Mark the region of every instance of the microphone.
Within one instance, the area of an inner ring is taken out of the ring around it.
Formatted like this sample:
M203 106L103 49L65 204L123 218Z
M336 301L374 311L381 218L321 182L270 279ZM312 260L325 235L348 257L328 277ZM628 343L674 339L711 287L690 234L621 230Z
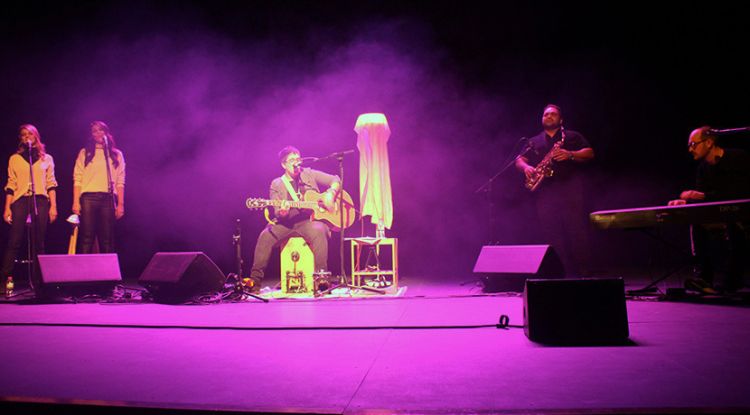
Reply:
M236 226L235 233L232 235L236 238L239 238L241 235L241 228L240 219L236 219Z

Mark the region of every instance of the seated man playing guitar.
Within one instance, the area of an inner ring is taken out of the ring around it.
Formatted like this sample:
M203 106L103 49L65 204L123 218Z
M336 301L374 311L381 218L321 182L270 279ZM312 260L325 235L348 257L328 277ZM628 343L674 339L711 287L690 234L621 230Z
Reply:
M318 219L318 212L334 212L336 197L341 185L339 177L308 168L301 168L302 161L299 149L288 145L279 152L279 158L285 174L273 180L270 187L270 200L265 204L274 206L275 218L260 234L256 244L250 276L253 283L253 290L258 292L273 247L292 236L298 235L304 238L309 245L314 255L315 270L327 270L329 226ZM309 195L317 195L318 210L292 208L291 205L308 206L300 200L309 200ZM258 206L251 206L251 199L248 199L248 207L252 208ZM320 193L321 186L327 189L324 193ZM333 218L339 217L337 213L329 216Z

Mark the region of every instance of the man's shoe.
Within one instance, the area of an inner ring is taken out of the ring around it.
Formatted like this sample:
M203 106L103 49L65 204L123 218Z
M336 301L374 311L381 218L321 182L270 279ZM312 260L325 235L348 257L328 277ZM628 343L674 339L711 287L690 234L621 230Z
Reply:
M242 279L242 283L245 288L248 292L252 294L256 294L260 293L261 287L261 281L257 279L251 277L249 278L244 278Z
M13 295L14 287L14 281L12 276L8 276L6 280L3 289L4 287L4 292L5 296L9 297Z
M704 280L699 278L688 278L685 282L685 288L688 290L698 292L705 295L715 295L719 293L711 286L711 284Z

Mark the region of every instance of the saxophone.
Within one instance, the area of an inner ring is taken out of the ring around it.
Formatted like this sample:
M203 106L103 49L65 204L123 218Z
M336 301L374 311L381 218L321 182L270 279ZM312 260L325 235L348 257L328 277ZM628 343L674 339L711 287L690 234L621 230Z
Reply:
M534 192L545 177L550 177L554 175L554 171L552 167L553 157L553 153L557 150L561 148L565 140L565 134L564 127L561 126L561 140L554 143L554 145L541 161L534 168L534 172L525 182L525 187L531 191Z

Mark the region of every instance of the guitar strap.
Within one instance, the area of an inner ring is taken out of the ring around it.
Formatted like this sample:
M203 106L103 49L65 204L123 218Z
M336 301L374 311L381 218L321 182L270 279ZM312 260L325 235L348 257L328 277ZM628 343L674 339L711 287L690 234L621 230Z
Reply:
M293 201L299 201L298 194L294 190L289 179L285 173L282 177L282 181L285 186L287 191L291 197ZM264 208L264 216L268 223L272 225L277 223L277 219L272 219L268 208Z
M285 173L282 177L282 180L287 190L293 201L299 201L299 198L297 192L295 192L293 187L287 175Z

